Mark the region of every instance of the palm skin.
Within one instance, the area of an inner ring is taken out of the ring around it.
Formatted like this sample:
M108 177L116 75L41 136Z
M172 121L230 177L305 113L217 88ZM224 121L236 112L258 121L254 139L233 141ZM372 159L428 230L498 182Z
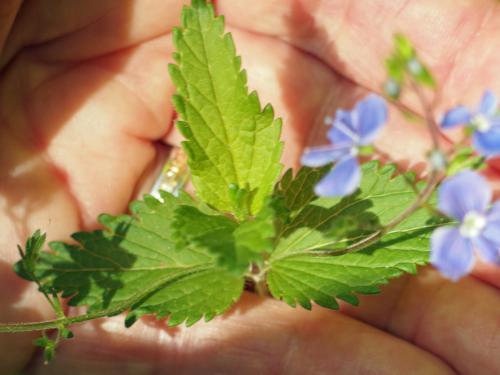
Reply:
M15 248L37 227L47 232L51 240L64 240L74 231L96 228L96 216L103 211L114 214L123 212L157 162L160 144L179 141L171 129L173 112L169 97L174 92L165 67L172 50L170 31L179 18L180 0L98 0L75 2L4 0L0 6L0 304L0 321L30 321L51 318L51 310L31 286L17 278L9 269L18 256ZM153 319L144 319L125 331L122 316L72 327L77 337L60 348L56 360L46 368L37 361L28 370L33 374L115 374L128 373L163 374L237 373L386 374L500 374L500 271L480 264L472 275L455 284L446 282L432 269L421 269L419 275L400 278L384 288L381 295L361 298L361 308L343 306L339 314L315 306L312 312L293 310L281 302L246 294L238 305L221 318L189 328L168 329ZM295 167L304 145L321 142L323 117L339 107L348 107L369 91L378 91L384 78L382 61L391 48L391 35L398 30L410 36L442 86L437 112L459 101L475 104L485 87L500 93L500 53L493 47L500 28L500 6L494 0L445 1L323 0L271 1L218 0L217 11L225 16L249 75L249 87L257 89L263 102L270 102L284 119L285 163ZM391 111L391 122L377 145L402 166L421 167L427 142L424 128ZM32 334L0 336L0 374L17 373L33 355ZM405 106L418 115L421 109L412 94L403 96ZM495 164L487 172L495 185Z

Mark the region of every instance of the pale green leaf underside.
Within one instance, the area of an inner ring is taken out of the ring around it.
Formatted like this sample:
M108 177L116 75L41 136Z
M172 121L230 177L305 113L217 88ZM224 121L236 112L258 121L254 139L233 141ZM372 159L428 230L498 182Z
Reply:
M360 240L388 222L413 203L416 194L408 180L411 176L399 176L392 178L396 168L390 165L380 169L377 162L370 162L363 165L363 178L359 193L343 200L337 199L319 198L314 200L304 199L302 207L294 206L297 213L290 222L280 228L281 237L270 260L270 271L268 275L268 284L273 295L293 305L297 303L310 309L310 301L332 308L337 308L336 297L357 304L357 299L353 293L372 293L378 291L378 285L382 284L404 272L416 272L416 266L427 263L429 252L429 234L436 226L427 210L421 209L385 236L382 241L359 252L336 256L322 256L314 255L314 250L325 249L341 249L353 242ZM311 185L288 182L291 188L282 190L280 194L286 196L308 197L307 192L297 190L303 186L307 189L312 189Z
M191 7L183 9L182 27L174 30L174 41L177 51L174 55L177 65L170 65L170 73L177 90L174 102L181 119L178 123L178 128L187 140L182 144L188 155L193 182L198 196L208 204L222 211L235 212L236 208L229 189L231 184L250 191L249 210L251 214L257 213L270 193L281 170L280 160L282 145L279 140L281 128L280 120L275 120L272 108L268 105L262 110L256 93L248 94L245 72L241 70L240 58L236 56L234 44L230 34L224 34L224 22L222 17L214 17L212 6L206 5L203 1L199 1Z
M212 255L199 249L187 246L181 250L175 250L171 226L174 210L181 204L192 204L191 200L185 196L176 198L168 194L163 194L164 203L147 196L143 202L135 202L132 207L134 216L123 215L116 217L105 215L101 216L100 221L108 230L88 233L82 232L72 236L79 244L71 245L57 242L50 245L54 253L44 253L41 264L38 271L45 283L49 283L66 297L71 297L69 305L88 305L90 310L110 310L122 304L128 304L145 312L156 313L160 316L171 315L170 325L185 322L192 324L203 316L209 319L230 307L240 296L244 282L216 266L215 259ZM215 288L214 285L225 285L223 289Z

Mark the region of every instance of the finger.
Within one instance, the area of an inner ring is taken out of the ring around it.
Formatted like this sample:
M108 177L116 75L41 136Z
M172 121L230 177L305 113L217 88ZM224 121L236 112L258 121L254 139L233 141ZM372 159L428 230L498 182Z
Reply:
M9 140L14 138L27 140L27 144L8 144L12 152L5 155L5 173L10 173L35 160L47 165L53 172L59 183L78 207L78 219L82 227L87 228L94 225L96 216L103 211L114 213L123 212L132 194L136 181L155 156L155 150L152 142L164 134L171 123L172 109L169 98L173 90L165 68L171 50L168 35L131 49L74 66L70 65L54 71L53 67L42 64L36 65L27 57L21 57L16 65L8 71L3 82L4 106L10 105L10 112L5 116L4 139ZM17 79L27 68L37 72L36 93L32 92L31 82L20 88L16 85ZM35 200L39 192L33 191L30 199ZM10 186L14 190L17 179L12 179ZM20 155L19 150L23 150L26 155ZM24 96L28 100L16 100Z
M186 0L144 0L140 1L128 0L91 0L83 2L59 2L50 0L48 1L29 1L25 2L16 20L0 60L0 69L4 66L16 55L21 51L29 50L35 52L41 58L47 61L81 61L124 49L167 33L178 23L181 9Z
M500 290L500 270L498 266L490 263L482 262L480 259L476 264L472 275L476 277L482 281L489 284L494 287Z
M5 42L7 39L16 16L22 4L22 0L5 0L0 3L0 56L1 56Z
M49 233L49 240L67 239L70 233L96 227L96 216L102 212L119 213L124 212L134 192L137 181L155 158L155 140L163 136L170 126L172 111L169 98L173 90L166 71L170 37L166 36L127 50L79 64L47 65L28 53L21 54L3 75L0 84L0 111L2 115L0 131L0 221L3 230L0 239L0 256L3 267L8 271L0 275L2 313L0 318L3 322L42 320L51 317L50 309L39 294L33 298L34 285L30 287L12 274L11 264L19 259L15 245L23 242L37 227ZM13 355L6 349L0 360L3 364L22 365L32 349L32 335L0 335L0 346L20 348ZM6 288L17 291L15 295L5 292Z
M500 347L500 291L469 276L458 283L452 283L441 278L436 271L430 269L420 270L417 277L410 276L397 280L386 287L380 296L362 297L360 307L356 308L346 306L342 309L350 315L400 337L424 349L437 355L462 374L479 374L492 375L500 373L500 359L497 354Z
M254 1L250 4L242 0L220 0L217 7L231 25L286 40L317 57L350 79L374 91L379 90L386 76L383 63L393 47L392 36L399 31L411 38L424 61L429 64L442 88L445 105L460 99L467 103L476 103L485 87L500 91L500 78L495 67L500 63L500 56L493 46L500 26L500 8L495 0L441 1L366 1L362 2L335 0L299 0L280 2ZM417 103L413 100L412 109L419 110Z
M54 362L48 366L39 366L32 372L37 375L53 373L78 375L91 373L112 375L133 371L145 373L168 373L197 374L201 373L244 374L301 374L305 373L332 374L361 374L377 369L377 374L453 374L448 366L428 353L378 330L341 315L321 308L314 308L312 312L299 309L293 311L283 303L247 294L228 314L209 323L199 323L189 328L183 327L168 329L160 323L143 321L128 329L124 329L122 316L99 322L75 327L75 340L62 345Z

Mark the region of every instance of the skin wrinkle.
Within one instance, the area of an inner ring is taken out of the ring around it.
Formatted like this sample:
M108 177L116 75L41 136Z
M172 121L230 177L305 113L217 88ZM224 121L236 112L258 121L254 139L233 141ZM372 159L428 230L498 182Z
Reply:
M490 358L494 358L497 356L500 351L500 319L497 319L495 329L491 330L490 337L484 344L485 349L486 348L487 352L486 357ZM497 288L496 291L498 292Z
M482 20L478 23L476 31L472 33L463 44L462 48L457 48L453 58L450 63L450 67L447 72L442 79L440 91L443 92L446 88L450 81L450 80L454 75L459 62L464 53L468 51L470 46L476 42L481 33L485 26L492 16L494 11L497 9L496 5L492 3L490 8L485 11L482 17ZM466 16L464 13L464 20L462 22L466 21ZM468 87L468 91L472 88ZM458 25L459 28L462 25Z
M402 0L401 6L397 9L394 15L394 18L399 18L402 13L408 6L409 4L412 0Z
M121 79L121 74L117 74L113 76L112 82L113 81L119 85L140 103L141 103L144 108L146 108L149 115L154 121L159 129L163 128L165 125L160 119L158 114L154 112L150 106L142 96L136 94L132 88L127 84L125 80ZM151 142L151 139L146 137L142 137L139 135L132 135L126 131L123 133L140 141L147 142ZM104 67L97 64L95 65L104 71L109 71Z
M0 4L0 56L3 51L4 47L4 43L8 40L11 30L17 15L22 5L22 0L3 0Z
M25 122L32 124L31 132L36 136L33 139L33 144L34 150L38 150L41 148L37 145L43 145L43 156L37 156L43 158L49 167L49 170L58 172L52 175L59 181L59 185L70 199L74 206L79 228L83 228L85 226L82 224L88 221L84 219L85 216L83 210L84 205L75 193L67 177L69 174L67 169L59 166L47 152L45 152L50 142L43 139L43 133L38 131L36 126L32 126L37 122L29 120L31 111L29 109L31 106L25 104L25 106L28 110L26 112L28 120ZM36 96L37 91L44 85L55 79L60 77L57 75L53 75L46 81L42 81L35 87L34 91L29 93L29 96ZM19 238L25 238L29 235L25 233L19 236ZM23 99L28 103L30 99ZM67 176L61 180L60 176ZM91 220L95 220L93 217Z
M40 134L36 134L36 137L32 138L31 143L32 149L27 148L26 151L31 154L34 152L40 153L38 152L42 151L42 153L36 157L40 158L47 167L47 169L63 188L63 190L68 198L73 202L75 208L77 220L80 226L83 224L83 216L80 208L81 206L79 201L75 194L70 187L70 186L66 177L68 175L66 170L59 168L52 158L44 150L40 150L40 145L47 144L43 140ZM4 120L2 115L1 124L5 132L10 133L12 138L17 139L20 145L22 143L17 134L9 124L10 122ZM24 232L28 229L22 228L23 232L20 232L21 228L17 227L16 230L18 238L25 238L30 234ZM29 117L30 110L25 111L27 117ZM25 109L30 107L26 104L24 104ZM23 97L24 101L28 100ZM39 84L42 85L43 81ZM26 122L30 122L28 119ZM50 77L52 80L53 76Z
M117 3L116 6L111 7L106 11L102 14L98 15L96 19L91 19L87 24L80 26L73 30L64 32L60 35L49 38L47 40L43 40L39 42L24 44L22 40L19 46L13 48L12 52L7 50L6 54L7 58L5 59L0 55L0 70L4 69L6 65L10 63L11 60L15 59L17 54L27 49L33 49L37 47L41 47L50 43L55 42L65 37L70 33L71 34L84 30L89 27L99 22L103 18L114 10L115 10L121 7L121 4ZM15 30L16 23L15 21L11 30ZM18 18L22 10L22 6L18 14ZM23 5L28 4L23 2ZM8 44L6 47L9 48Z

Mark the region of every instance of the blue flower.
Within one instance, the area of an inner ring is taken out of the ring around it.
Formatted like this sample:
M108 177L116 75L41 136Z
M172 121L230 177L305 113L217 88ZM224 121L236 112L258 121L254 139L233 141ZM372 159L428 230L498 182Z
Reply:
M441 122L441 126L445 129L451 128L460 125L468 124L473 132L473 144L476 150L481 154L487 157L497 156L500 155L500 115L498 112L498 99L494 93L487 90L484 94L476 111L471 111L466 107L461 105L454 108L445 113Z
M500 201L490 206L492 192L485 179L478 174L469 170L466 170L446 180L440 187L438 193L439 209L445 214L458 221L458 225L439 228L433 233L431 241L431 263L444 275L450 279L455 281L470 271L474 263L474 248L481 258L489 262L500 264Z
M387 120L387 106L384 100L378 96L372 94L357 103L353 111L337 110L335 118L331 121L332 126L327 135L331 143L327 146L317 147L306 150L301 160L303 165L311 167L319 167L334 162L336 163L334 167L315 187L315 193L320 196L345 196L351 194L358 188L361 178L361 173L357 157L360 147L366 146L372 143Z

